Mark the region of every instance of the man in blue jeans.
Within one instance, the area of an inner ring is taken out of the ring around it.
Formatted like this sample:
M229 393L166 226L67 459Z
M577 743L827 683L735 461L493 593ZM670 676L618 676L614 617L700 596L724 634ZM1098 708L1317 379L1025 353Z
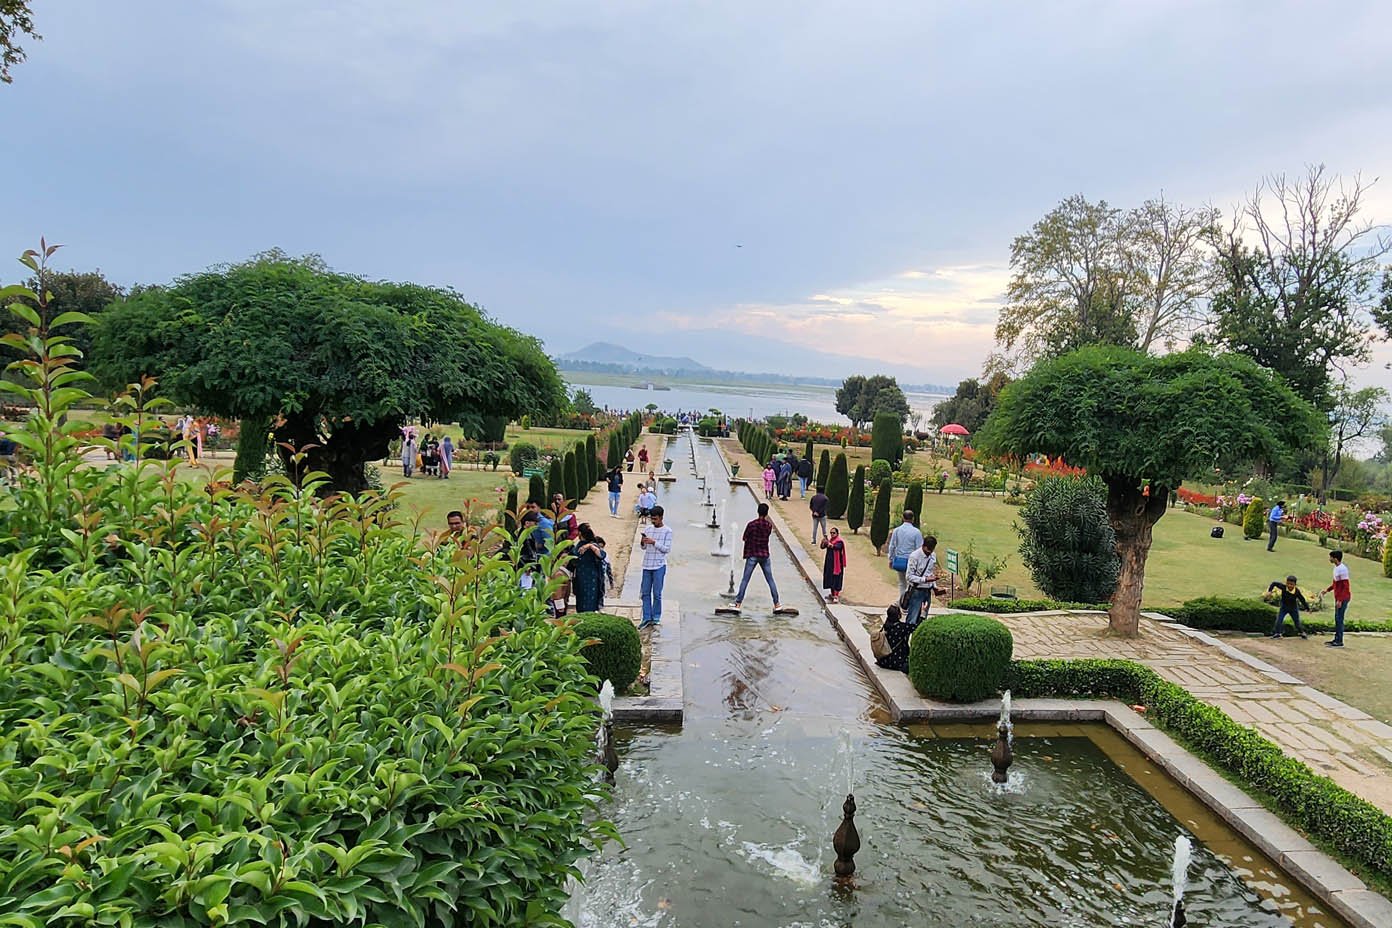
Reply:
M906 573L906 578L909 596L905 620L910 628L915 628L924 614L931 608L931 600L935 590L937 575L937 562L935 551L937 540L935 536L929 535L924 538L921 547L910 556Z
M649 513L650 524L644 527L640 541L643 552L641 590L642 618L639 627L643 628L660 625L662 609L662 594L667 566L667 558L672 546L672 529L664 525L664 510L662 506L653 506Z
M740 609L755 567L761 567L770 590L774 611L780 610L781 606L777 589L772 573L770 561L769 541L773 528L773 522L768 518L769 504L761 501L758 505L758 517L747 524L743 537L743 555L745 563L742 581L732 608Z
M622 470L617 466L613 466L607 476L607 484L609 496L609 505L612 517L617 517L619 508L621 491L623 483Z

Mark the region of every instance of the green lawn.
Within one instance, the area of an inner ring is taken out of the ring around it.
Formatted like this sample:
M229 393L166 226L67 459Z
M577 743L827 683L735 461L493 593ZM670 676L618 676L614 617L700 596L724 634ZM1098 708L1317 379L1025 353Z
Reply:
M1209 538L1212 520L1173 508L1155 525L1154 542L1147 564L1144 601L1147 608L1165 608L1202 595L1258 596L1271 581L1295 573L1309 597L1329 584L1328 550L1313 543L1282 537L1273 552L1267 552L1264 541L1243 541L1240 526L1227 525L1224 539ZM978 556L1006 555L1010 561L1003 575L994 583L1014 585L1021 598L1038 596L1020 559L1018 536L1013 527L1019 511L998 498L948 493L925 493L924 527L939 536L940 546L962 550L974 539ZM1392 621L1392 579L1383 577L1380 563L1350 555L1347 559L1352 578L1354 600L1350 608L1350 618ZM896 507L903 493L896 494Z

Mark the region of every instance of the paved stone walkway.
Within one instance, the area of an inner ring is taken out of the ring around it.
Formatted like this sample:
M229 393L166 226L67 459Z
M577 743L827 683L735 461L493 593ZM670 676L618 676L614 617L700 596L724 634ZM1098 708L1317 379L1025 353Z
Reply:
M1117 638L1108 634L1106 615L1079 613L1043 613L999 616L1013 631L1016 658L1122 658L1142 662L1244 725L1249 725L1321 774L1392 814L1392 727L1205 633L1162 621L1143 619L1138 639ZM1290 646L1322 646L1318 642L1291 639Z

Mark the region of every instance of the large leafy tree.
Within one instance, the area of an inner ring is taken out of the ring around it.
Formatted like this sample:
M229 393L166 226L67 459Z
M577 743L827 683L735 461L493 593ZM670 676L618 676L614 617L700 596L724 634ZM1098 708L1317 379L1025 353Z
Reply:
M860 398L866 383L866 377L862 375L854 375L845 379L841 387L837 389L835 396L835 405L837 412L851 420L853 426L858 428L866 420L859 418Z
M25 60L26 54L20 44L20 40L24 35L36 40L43 38L35 31L29 0L0 0L0 82L13 83L11 69Z
M995 407L996 400L1000 392L1009 381L1009 377L999 372L994 374L984 383L975 378L970 378L960 382L953 396L937 404L934 408L932 423L939 428L950 423L960 424L973 434L979 430Z
M46 271L41 287L49 295L46 312L51 315L73 311L80 312L96 319L111 305L125 295L123 289L106 279L100 271L72 271ZM70 342L83 354L81 359L73 359L72 366L80 369L86 367L86 360L91 354L93 331L91 326L79 326L70 331ZM0 347L0 357L6 362L18 359L20 353L8 347ZM20 331L19 323L14 317L4 320L3 331ZM32 278L24 286L37 293L40 289L40 280ZM26 303L37 310L39 305L25 299Z
M1169 493L1186 479L1269 462L1324 442L1326 425L1322 416L1274 374L1237 355L1212 356L1195 350L1155 358L1129 349L1091 347L1036 365L1025 377L1003 389L996 409L978 436L978 446L989 453L1021 457L1033 453L1060 456L1101 479L1107 490L1107 513L1116 535L1120 572L1109 623L1114 631L1133 636L1138 628L1146 560L1151 546L1153 525L1165 514Z
M880 413L893 413L898 419L901 427L911 412L906 398L895 377L884 375L869 376L855 375L844 380L842 387L837 390L835 399L837 411L849 418L857 429Z
M1336 403L1334 386L1341 372L1367 361L1374 322L1392 330L1392 294L1381 261L1392 249L1392 239L1360 214L1367 185L1357 178L1347 181L1327 174L1323 166L1314 166L1300 180L1279 176L1265 179L1243 205L1230 225L1213 236L1218 287L1211 301L1213 320L1201 340L1249 357L1281 375L1299 395L1328 414Z
M243 428L273 428L277 442L307 452L302 466L327 473L333 489L358 492L366 486L364 463L384 456L406 419L460 423L467 435L480 437L492 416L549 415L566 403L562 380L536 340L496 323L453 291L403 283L375 282L329 271L318 258L292 259L274 251L245 262L185 277L169 286L145 290L110 308L97 323L92 369L107 385L120 385L150 374L173 399L218 415L243 419Z
M1080 194L1065 199L1011 245L1011 278L996 329L996 338L1006 352L1017 352L1024 360L1056 356L1087 344L1134 345L1138 333L1128 305L1130 279L1125 250L1125 212L1102 201L1090 202Z
M1084 345L1105 344L1134 347L1144 351L1173 346L1204 321L1205 298L1211 289L1212 273L1208 258L1210 235L1217 217L1212 208L1188 208L1158 197L1128 211L1077 195L1067 198L1011 244L1011 279L996 331L997 342L1019 362L1057 356Z

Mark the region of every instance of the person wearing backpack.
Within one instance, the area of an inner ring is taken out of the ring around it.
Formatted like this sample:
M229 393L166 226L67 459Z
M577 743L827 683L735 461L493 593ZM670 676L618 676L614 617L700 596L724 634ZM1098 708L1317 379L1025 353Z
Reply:
M914 522L914 512L905 509L902 523L893 530L886 545L886 555L892 568L898 574L899 590L901 600L908 588L906 576L909 559L913 553L921 548L924 540L922 534Z

